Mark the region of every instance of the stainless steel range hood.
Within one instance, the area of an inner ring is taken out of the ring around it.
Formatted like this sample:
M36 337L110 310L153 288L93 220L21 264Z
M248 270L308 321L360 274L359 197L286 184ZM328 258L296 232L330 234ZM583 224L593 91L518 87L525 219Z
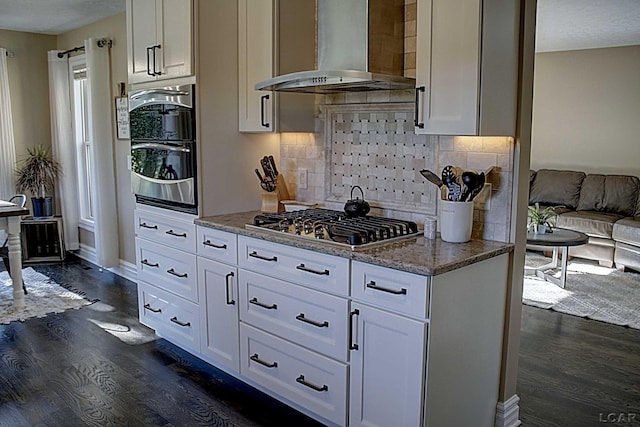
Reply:
M317 0L317 70L304 70L279 76L257 83L255 89L260 90L328 94L342 92L411 89L415 87L415 79L403 77L404 67L404 0ZM279 54L286 55L286 51Z

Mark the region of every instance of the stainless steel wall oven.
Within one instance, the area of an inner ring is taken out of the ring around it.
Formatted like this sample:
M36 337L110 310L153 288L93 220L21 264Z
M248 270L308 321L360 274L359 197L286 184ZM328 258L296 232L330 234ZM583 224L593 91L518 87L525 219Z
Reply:
M197 214L196 168L197 162L196 152L195 85L183 85L133 91L129 93L129 113L130 119L132 188L136 202L189 213Z

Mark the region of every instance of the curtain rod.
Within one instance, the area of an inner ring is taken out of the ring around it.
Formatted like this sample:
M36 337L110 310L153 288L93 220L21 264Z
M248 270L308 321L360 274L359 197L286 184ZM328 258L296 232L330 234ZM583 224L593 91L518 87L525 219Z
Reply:
M85 47L84 46L80 46L64 51L65 52L60 52L56 55L60 58L63 58L64 56L77 51L84 51ZM112 41L108 39L102 38L103 39L98 39L96 43L98 47L102 48L103 47L108 46L110 49L112 46Z
M12 58L10 57L15 57L15 53L12 51L8 50L7 49L5 53L7 55L5 56Z

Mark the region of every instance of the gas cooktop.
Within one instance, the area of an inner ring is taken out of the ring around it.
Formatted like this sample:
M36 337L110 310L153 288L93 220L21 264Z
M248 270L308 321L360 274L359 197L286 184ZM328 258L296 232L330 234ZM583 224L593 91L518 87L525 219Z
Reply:
M408 221L373 216L349 217L343 212L331 210L314 208L291 212L275 213L265 213L255 216L252 224L247 224L246 228L254 228L306 239L313 239L343 247L349 247L353 250L362 249L416 236L420 234L416 223Z

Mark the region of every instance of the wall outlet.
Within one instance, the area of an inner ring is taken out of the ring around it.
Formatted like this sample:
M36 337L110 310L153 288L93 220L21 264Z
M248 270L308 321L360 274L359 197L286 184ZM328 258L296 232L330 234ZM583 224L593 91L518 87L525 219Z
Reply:
M298 188L301 189L307 189L308 187L308 170L306 169L299 169L298 172L298 180L297 178L298 184Z

